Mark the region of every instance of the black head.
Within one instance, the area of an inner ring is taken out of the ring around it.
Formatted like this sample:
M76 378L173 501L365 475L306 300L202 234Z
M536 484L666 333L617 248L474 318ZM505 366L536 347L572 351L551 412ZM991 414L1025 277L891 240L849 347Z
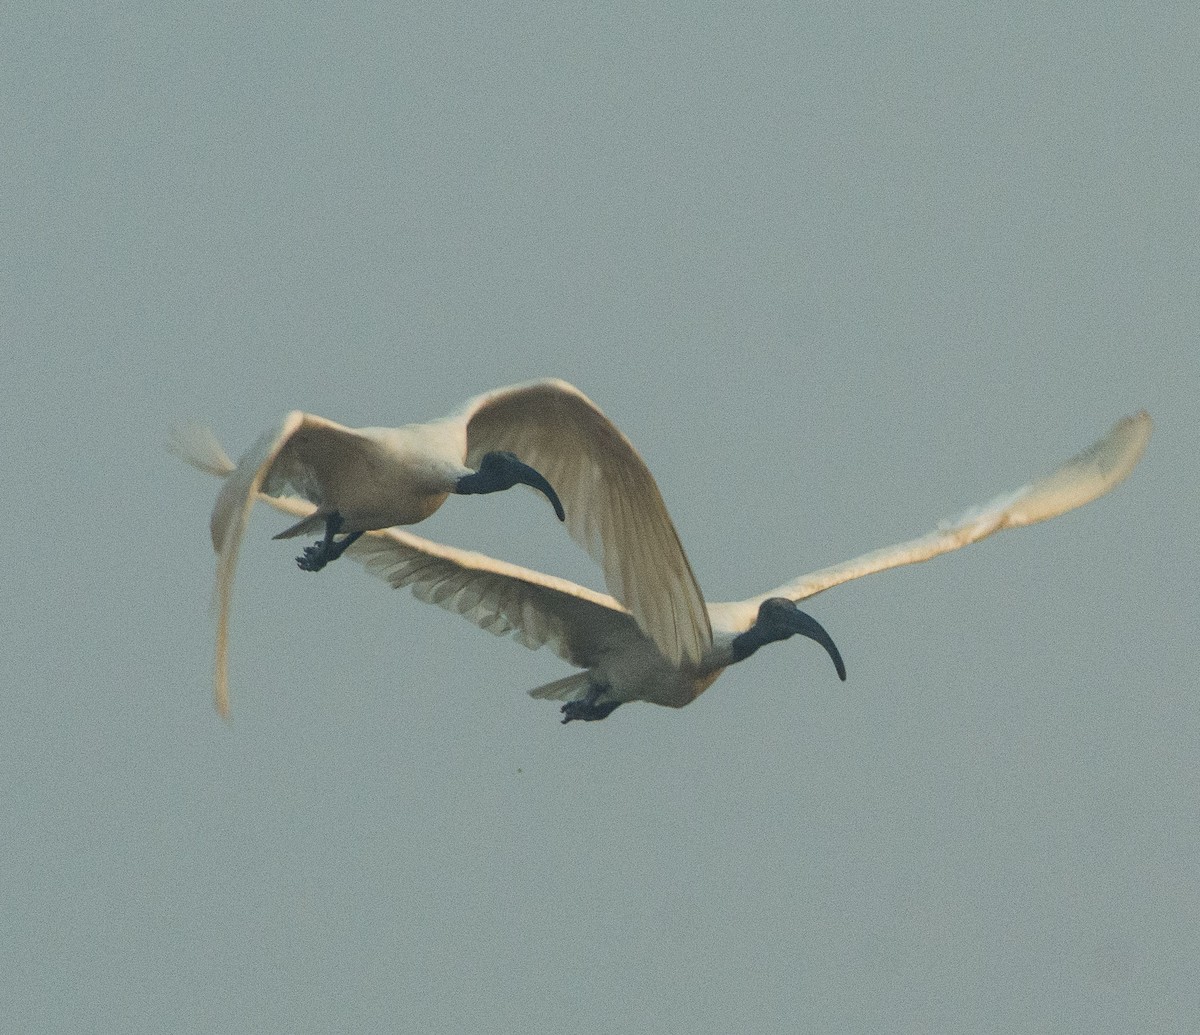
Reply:
M543 493L551 503L560 522L566 519L560 499L551 485L538 471L522 462L516 455L508 451L494 451L486 454L481 458L478 470L459 479L454 492L461 494L489 493L506 490L517 484L525 484Z
M761 605L755 623L751 628L734 639L732 649L735 662L743 660L765 644L786 639L793 635L800 635L815 641L826 650L834 664L840 679L846 681L846 670L838 648L824 628L812 617L798 608L794 602L785 598L767 598Z

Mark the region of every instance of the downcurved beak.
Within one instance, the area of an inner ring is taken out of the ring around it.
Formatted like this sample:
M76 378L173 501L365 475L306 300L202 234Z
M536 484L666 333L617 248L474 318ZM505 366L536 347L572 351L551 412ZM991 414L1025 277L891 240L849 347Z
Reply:
M565 513L558 495L546 479L536 470L518 459L513 453L506 451L495 451L485 454L481 459L479 469L458 479L452 491L461 494L487 494L505 490L516 484L525 484L544 494L552 505L559 520L565 522Z
M529 486L544 494L552 505L559 520L565 522L565 513L557 493L547 480L537 470L517 460L514 466L515 481Z
M790 619L794 633L806 637L820 644L827 652L834 664L840 680L845 681L847 677L843 660L837 647L827 631L811 616L796 608Z

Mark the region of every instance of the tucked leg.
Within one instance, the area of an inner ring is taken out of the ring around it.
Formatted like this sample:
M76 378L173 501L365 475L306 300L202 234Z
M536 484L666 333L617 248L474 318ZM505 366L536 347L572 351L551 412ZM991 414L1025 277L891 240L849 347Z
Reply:
M306 548L301 556L297 557L297 564L302 570L315 572L320 570L329 563L339 558L363 533L359 531L346 534L340 541L334 538L342 528L343 520L340 514L335 511L327 517L325 534L322 540Z

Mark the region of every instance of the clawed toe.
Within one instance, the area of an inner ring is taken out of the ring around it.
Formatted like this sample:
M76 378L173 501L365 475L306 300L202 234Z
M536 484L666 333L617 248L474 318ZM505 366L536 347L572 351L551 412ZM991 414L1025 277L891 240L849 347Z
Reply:
M566 702L560 710L565 717L561 720L563 724L573 721L598 721L606 718L622 703L618 701L611 701L597 704L594 697L599 696L593 693L581 700Z
M340 540L335 540L334 536L343 524L340 515L335 514L330 517L324 539L304 549L303 554L295 559L300 570L316 572L321 570L329 563L337 559L364 534L361 529L347 534Z
M317 543L304 549L303 553L296 558L296 563L301 570L314 572L322 569L328 561L327 551L323 547L324 543Z

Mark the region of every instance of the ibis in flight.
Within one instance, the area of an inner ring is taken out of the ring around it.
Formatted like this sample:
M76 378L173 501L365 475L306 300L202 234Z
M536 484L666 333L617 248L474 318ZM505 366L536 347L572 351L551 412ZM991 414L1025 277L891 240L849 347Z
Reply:
M698 664L711 647L711 630L703 598L654 479L630 441L581 391L561 380L545 379L493 390L469 401L456 413L441 420L392 428L354 429L296 410L257 440L236 464L221 467L226 479L211 515L211 537L218 556L215 593L217 628L214 696L218 713L228 715L227 649L230 606L238 552L255 499L298 498L307 503L296 522L274 538L324 533L296 559L300 569L316 572L354 546L365 532L420 522L434 513L451 494L491 493L524 483L546 496L571 535L601 565L607 586L665 658L676 664ZM204 429L174 429L170 448L187 458L187 439L212 438Z
M839 677L845 680L845 668L837 647L822 626L796 604L837 585L881 571L926 560L981 540L1003 529L1025 526L1064 514L1107 493L1130 473L1142 455L1153 427L1145 411L1119 421L1105 436L1048 475L947 520L923 535L802 576L742 601L706 604L713 637L698 656L668 657L625 605L613 597L556 577L421 538L400 528L371 531L350 545L347 554L396 588L410 587L417 598L451 611L495 635L509 634L531 650L548 644L564 661L582 670L529 691L534 698L562 701L563 722L604 719L619 706L636 700L680 708L695 700L730 665L746 659L764 645L798 635L816 641L831 658ZM196 467L223 478L236 470L212 435L195 428L177 442L176 453ZM266 495L264 501L298 518L315 513L312 504L299 499ZM664 510L659 517L671 526Z

